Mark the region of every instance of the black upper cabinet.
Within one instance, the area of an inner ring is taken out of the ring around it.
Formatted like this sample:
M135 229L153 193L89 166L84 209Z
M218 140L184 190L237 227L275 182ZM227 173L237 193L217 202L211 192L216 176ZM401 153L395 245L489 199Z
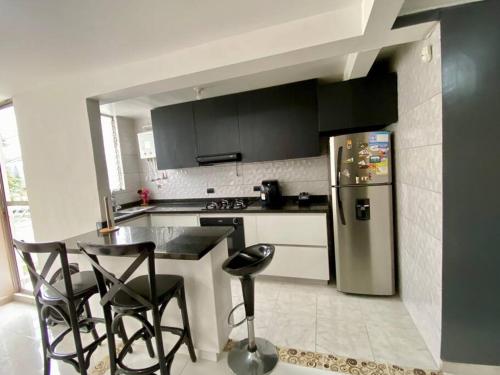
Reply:
M243 162L274 160L315 156L319 155L319 140L315 81L301 82L252 91L238 94L238 103L240 138L242 157Z
M196 137L193 118L193 103L183 103L181 104L173 105L157 108L151 111L157 162L159 169L171 169L197 166L196 158L197 154L196 145Z
M380 75L368 76L363 78L321 86L318 87L318 100L319 128L320 132L340 133L353 129L358 130L381 127L398 121L397 98L397 77L395 73Z
M238 124L238 118L237 95L229 95L197 101L193 103L196 134L197 140L198 156L222 154L240 152L240 148Z

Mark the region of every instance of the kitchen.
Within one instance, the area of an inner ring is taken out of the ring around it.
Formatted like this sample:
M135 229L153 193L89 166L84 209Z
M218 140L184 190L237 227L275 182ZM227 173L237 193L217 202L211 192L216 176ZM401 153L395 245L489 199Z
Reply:
M270 344L276 374L304 370L308 367L343 373L467 373L467 367L456 362L496 367L491 351L465 352L451 340L454 300L445 287L451 276L444 240L453 210L446 210L445 190L452 178L442 172L449 163L444 152L458 150L445 143L445 134L455 140L446 122L458 103L446 96L455 82L444 68L461 69L452 59L461 29L453 23L468 6L486 20L483 10L496 7L488 0L442 10L427 8L395 18L390 37L376 49L348 54L344 60L317 58L280 69L209 75L169 84L114 86L112 78L108 87L87 89L85 103L61 108L63 118L78 112L81 117L54 136L55 147L47 151L46 160L34 158L42 128L28 137L26 125L35 119L24 110L34 104L34 97L20 95L14 101L27 177L27 184L37 242L60 240L66 244L70 263L77 263L84 272L93 270L87 259L92 257L81 244L100 243L109 238L119 244L133 244L139 238L156 242L156 271L184 277L186 308L168 305L164 321L178 325L186 320L175 314L187 312L193 340L180 348L173 361L173 373L181 373L180 366L202 371L246 373L235 365L238 353L245 355L255 332L257 347ZM49 189L44 164L56 161L62 156L60 171L69 175L55 189L51 203L55 214L43 215L44 188ZM269 263L248 278L225 261L237 255L255 251ZM112 255L100 263L113 274L124 272L127 262ZM80 144L62 142L63 137L82 140L82 153L71 161L63 157ZM135 362L149 347L146 331L141 331L146 344L134 343ZM88 300L94 316L101 317L98 298ZM106 358L106 348L95 348L92 359ZM54 95L81 96L56 87ZM139 325L125 319L126 333ZM194 346L197 364L188 359ZM50 105L41 97L37 109ZM484 325L493 331L489 314ZM164 338L166 348L174 343Z

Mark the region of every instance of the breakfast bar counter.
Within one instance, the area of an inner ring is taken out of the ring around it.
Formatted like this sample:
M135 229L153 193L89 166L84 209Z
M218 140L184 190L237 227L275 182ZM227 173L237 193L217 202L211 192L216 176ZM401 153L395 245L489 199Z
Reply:
M128 244L149 241L155 242L156 273L161 274L169 274L183 276L184 280L189 318L195 348L199 357L211 360L217 360L227 342L230 331L226 319L232 307L230 278L222 269L222 264L228 256L227 238L233 231L233 227L142 227L122 226L118 231L103 235L97 231L89 232L64 240L71 262L77 262L81 270L91 270L90 263L79 253L78 242L98 244ZM134 258L110 254L99 257L100 264L117 275L121 275ZM171 302L164 313L163 324L181 326L181 320L175 302ZM95 315L100 315L101 308L97 299L91 300L92 309ZM148 273L144 263L136 272L133 277ZM135 327L135 322L125 320L126 329L132 331Z

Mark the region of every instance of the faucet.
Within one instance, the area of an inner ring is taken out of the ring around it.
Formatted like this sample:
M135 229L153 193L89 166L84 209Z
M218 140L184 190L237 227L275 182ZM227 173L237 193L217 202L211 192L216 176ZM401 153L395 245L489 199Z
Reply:
M115 212L116 212L122 208L122 206L116 203L116 199L113 192L111 194L111 199L112 211Z

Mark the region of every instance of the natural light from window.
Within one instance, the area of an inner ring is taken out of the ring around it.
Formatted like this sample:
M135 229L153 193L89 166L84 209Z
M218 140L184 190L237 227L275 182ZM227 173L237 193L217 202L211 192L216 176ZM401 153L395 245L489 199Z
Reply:
M0 107L0 164L10 225L13 238L26 241L33 241L34 237L31 216L24 174L23 164L14 108L11 104ZM17 260L19 279L22 289L31 291L32 287L28 272L23 262L19 258ZM36 263L36 257L34 259Z
M118 130L115 118L108 115L101 115L101 121L104 146L108 177L110 190L113 192L125 190L125 186L121 154L120 147Z

